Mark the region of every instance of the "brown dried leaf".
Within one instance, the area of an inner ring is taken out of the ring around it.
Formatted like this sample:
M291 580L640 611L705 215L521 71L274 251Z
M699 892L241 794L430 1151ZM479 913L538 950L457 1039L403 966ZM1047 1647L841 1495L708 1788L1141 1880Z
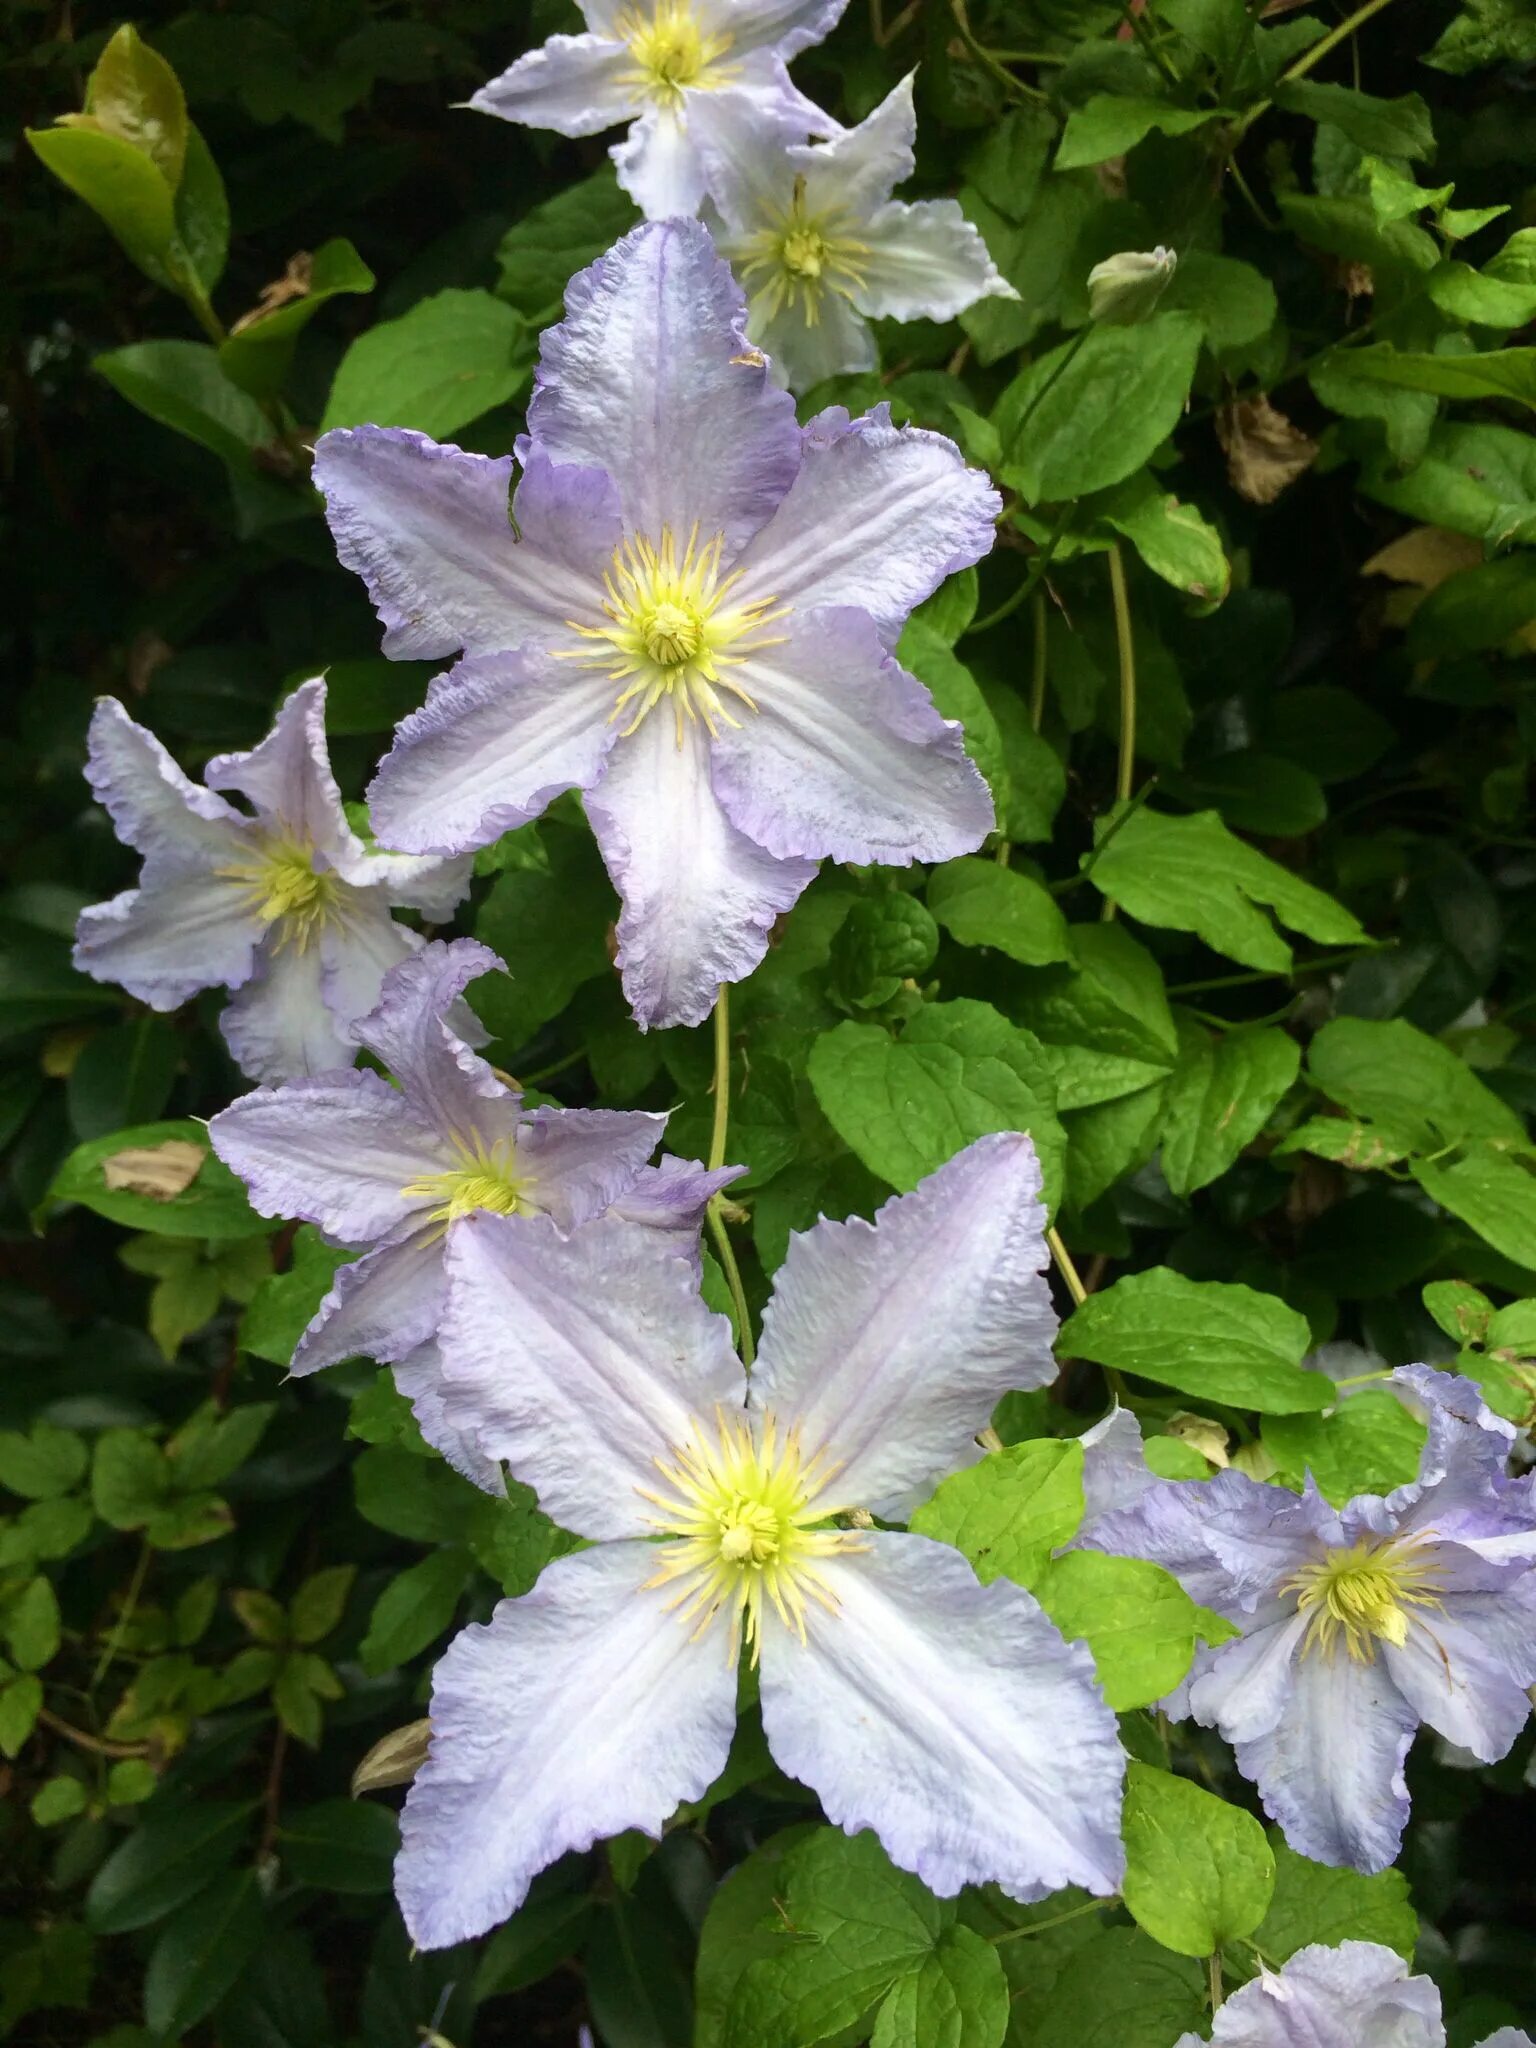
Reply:
M429 1719L422 1719L390 1732L373 1745L356 1767L351 1782L352 1797L358 1797L369 1792L411 1782L426 1759L430 1742L431 1726Z
M1196 1450L1211 1464L1224 1469L1229 1463L1228 1445L1229 1434L1225 1427L1211 1417L1184 1410L1173 1416L1165 1427L1164 1434L1189 1445Z
M1407 530L1362 564L1361 575L1382 575L1395 582L1430 591L1453 575L1484 560L1483 544L1473 538L1433 526L1421 526Z
M186 1190L196 1178L208 1154L207 1148L183 1139L170 1139L156 1146L127 1148L102 1160L103 1176L108 1190L132 1192L159 1201L169 1201Z
M300 251L290 259L283 276L265 285L260 291L257 305L234 322L230 334L239 334L290 302L307 296L312 286L313 258L310 252Z
M1262 397L1238 401L1217 410L1216 433L1226 454L1229 479L1240 495L1257 504L1272 504L1286 488L1316 460L1319 445Z

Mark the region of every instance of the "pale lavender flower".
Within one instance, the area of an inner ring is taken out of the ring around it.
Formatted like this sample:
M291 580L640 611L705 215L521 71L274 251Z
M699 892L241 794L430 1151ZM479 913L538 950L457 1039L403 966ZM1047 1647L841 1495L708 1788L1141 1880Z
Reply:
M101 698L92 717L86 775L121 839L146 857L137 887L83 911L77 925L74 965L98 980L116 982L156 1010L171 1011L202 989L221 985L235 991L220 1022L239 1066L253 1078L271 1081L349 1065L356 1053L349 1027L377 1001L384 971L422 944L419 936L391 916L391 905L408 906L438 920L450 915L471 884L469 862L371 852L348 826L327 756L324 729L325 683L317 677L291 693L268 736L251 752L218 756L208 763L205 788L190 781L155 736L132 720L117 699ZM253 816L226 802L216 791L233 790L251 802Z
M1446 2048L1440 1990L1431 1978L1411 1975L1404 1959L1385 1945L1347 1940L1336 1947L1313 1945L1297 1950L1278 1971L1266 1970L1227 1999L1216 2013L1209 2038L1214 2048ZM1534 2048L1529 2036L1515 2028L1502 2028L1481 2044L1481 2048ZM1202 2037L1187 2032L1174 2048L1202 2048Z
M446 1302L445 1251L459 1219L485 1210L509 1218L515 1231L537 1216L563 1234L609 1209L642 1225L653 1257L675 1254L697 1263L699 1231L707 1201L742 1169L706 1171L695 1162L666 1158L656 1167L646 1164L665 1130L665 1114L528 1107L466 1043L455 1024L468 1013L459 1000L468 983L503 963L472 939L430 944L386 975L378 1008L355 1026L356 1039L391 1071L396 1087L372 1071L346 1071L251 1092L214 1117L208 1130L215 1152L245 1181L258 1214L308 1220L334 1244L363 1249L365 1255L344 1267L300 1340L289 1369L300 1376L360 1354L392 1364L427 1439L477 1483L500 1490L499 1467L476 1454L444 1414L435 1336Z
M839 125L795 89L785 67L791 57L829 34L847 0L604 0L580 0L587 33L552 37L474 94L469 106L501 118L571 136L590 136L622 123L634 122L628 136L610 151L621 184L649 219L695 214L704 195L704 175L692 133L697 111L724 87L739 93L756 109L788 120L800 135L837 133Z
M775 373L799 392L832 375L869 369L878 361L869 318L948 320L981 297L1018 295L997 270L980 234L951 199L905 203L892 199L893 187L913 174L916 121L911 74L862 123L819 146L805 146L791 119L759 110L743 94L727 89L701 102L692 116L692 135L704 163L711 205L704 215L749 297L748 337L769 353Z
M973 851L993 824L992 803L954 725L889 652L913 606L991 546L999 497L943 435L893 427L884 408L856 423L834 408L803 428L744 335L742 294L696 221L641 227L570 284L565 323L547 332L509 527L514 460L466 453L399 429L334 430L319 442L315 467L342 560L365 576L395 657L466 654L403 724L370 792L377 829L393 846L444 853L481 845L536 816L561 790L578 787L623 904L617 957L641 1026L699 1022L722 983L742 978L763 958L769 928L815 875L817 859L903 864Z
M900 1520L952 1469L978 1456L975 1437L1002 1391L1054 1377L1038 1162L1025 1136L984 1136L870 1222L823 1222L793 1239L764 1317L762 1346L750 1383L680 1260L657 1259L645 1233L609 1215L562 1239L550 1225L477 1215L455 1230L442 1346L447 1403L456 1424L537 1491L544 1510L593 1546L550 1564L535 1589L457 1637L434 1676L431 1752L406 1805L396 1886L414 1940L433 1948L479 1933L517 1909L534 1875L564 1853L635 1827L656 1835L680 1802L699 1798L722 1770L735 1726L739 1650L759 1664L763 1731L780 1767L813 1789L835 1825L873 1829L894 1861L944 1896L989 1879L1026 1901L1071 1883L1112 1894L1124 1870L1118 1830L1124 1757L1084 1645L1067 1643L1028 1592L1002 1578L983 1588L959 1552L918 1535L860 1525L852 1509Z
M1428 1411L1429 1433L1419 1479L1385 1496L1361 1495L1335 1511L1310 1481L1301 1497L1229 1469L1204 1482L1154 1482L1129 1508L1101 1516L1086 1539L1095 1550L1151 1558L1178 1577L1192 1597L1237 1624L1241 1637L1201 1653L1170 1710L1216 1728L1235 1745L1237 1762L1295 1849L1321 1862L1375 1871L1394 1860L1409 1810L1403 1760L1421 1722L1487 1763L1505 1756L1525 1723L1536 1666L1536 1489L1505 1475L1512 1430L1482 1406L1471 1383L1421 1367L1406 1367L1392 1377Z

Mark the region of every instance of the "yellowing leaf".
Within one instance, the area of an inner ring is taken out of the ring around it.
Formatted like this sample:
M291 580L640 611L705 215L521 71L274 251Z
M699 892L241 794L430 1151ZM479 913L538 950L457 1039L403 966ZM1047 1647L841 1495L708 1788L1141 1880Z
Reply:
M102 1171L107 1189L143 1195L155 1200L168 1201L185 1191L194 1182L208 1155L206 1148L178 1138L152 1147L129 1147L102 1160Z

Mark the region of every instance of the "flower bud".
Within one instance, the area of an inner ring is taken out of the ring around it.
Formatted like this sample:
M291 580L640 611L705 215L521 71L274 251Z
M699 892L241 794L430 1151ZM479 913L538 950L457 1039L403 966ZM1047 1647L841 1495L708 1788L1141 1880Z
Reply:
M1174 251L1161 245L1152 251L1123 251L1094 266L1087 277L1090 317L1095 322L1118 325L1134 325L1151 315L1176 270L1177 258Z

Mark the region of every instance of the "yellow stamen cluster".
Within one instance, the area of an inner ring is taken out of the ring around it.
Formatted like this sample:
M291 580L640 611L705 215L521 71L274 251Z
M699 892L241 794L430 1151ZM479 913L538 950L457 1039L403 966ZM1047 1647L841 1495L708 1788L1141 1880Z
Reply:
M797 176L788 207L770 202L763 207L764 227L725 248L751 298L754 313L769 321L787 306L800 311L808 328L819 323L823 295L829 290L850 301L867 280L869 245L847 232L852 218L844 207L834 204L815 213L808 211L805 179Z
M649 12L638 6L626 10L617 20L617 35L627 43L633 64L620 75L623 83L659 106L674 111L681 106L684 88L713 90L736 76L736 68L720 63L734 40L729 33L704 33L687 0L655 0Z
M651 1526L675 1539L659 1547L659 1568L647 1587L678 1584L669 1608L693 1626L692 1639L699 1640L723 1611L729 1619L728 1660L733 1666L745 1641L755 1665L759 1657L764 1601L804 1642L809 1601L835 1615L837 1602L816 1566L818 1560L867 1548L854 1532L823 1526L840 1510L827 1492L841 1468L821 1454L804 1459L797 1429L781 1438L772 1415L750 1420L717 1412L713 1431L698 1425L687 1443L656 1463L666 1490L641 1492L658 1509Z
M629 737L664 697L671 701L680 748L686 722L701 722L713 738L721 726L739 727L722 692L755 713L757 706L748 692L723 671L740 665L747 655L779 642L763 636L762 628L785 615L767 599L739 606L726 602L742 572L720 576L723 533L700 546L696 524L680 556L671 528L663 528L658 546L643 537L620 542L604 580L606 627L567 622L584 640L603 643L599 649L563 649L560 654L604 671L620 688L609 722L629 715L620 737Z
M462 1163L456 1167L405 1185L400 1191L406 1198L434 1203L423 1221L441 1226L439 1236L457 1219L484 1209L499 1214L528 1213L534 1206L528 1198L526 1181L517 1177L514 1140L503 1139L488 1147L483 1140L455 1138L454 1147Z
M1378 1640L1400 1648L1406 1643L1414 1609L1439 1608L1442 1604L1435 1590L1440 1576L1413 1538L1379 1540L1365 1539L1348 1548L1328 1552L1319 1561L1303 1568L1280 1590L1298 1595L1298 1612L1310 1619L1303 1639L1303 1654L1316 1647L1325 1657L1332 1654L1341 1636L1354 1662L1373 1663Z
M313 848L293 838L267 838L253 857L216 870L221 877L239 882L250 907L264 923L277 927L277 948L292 944L302 954L328 924L343 920L347 888L334 873L315 869Z

